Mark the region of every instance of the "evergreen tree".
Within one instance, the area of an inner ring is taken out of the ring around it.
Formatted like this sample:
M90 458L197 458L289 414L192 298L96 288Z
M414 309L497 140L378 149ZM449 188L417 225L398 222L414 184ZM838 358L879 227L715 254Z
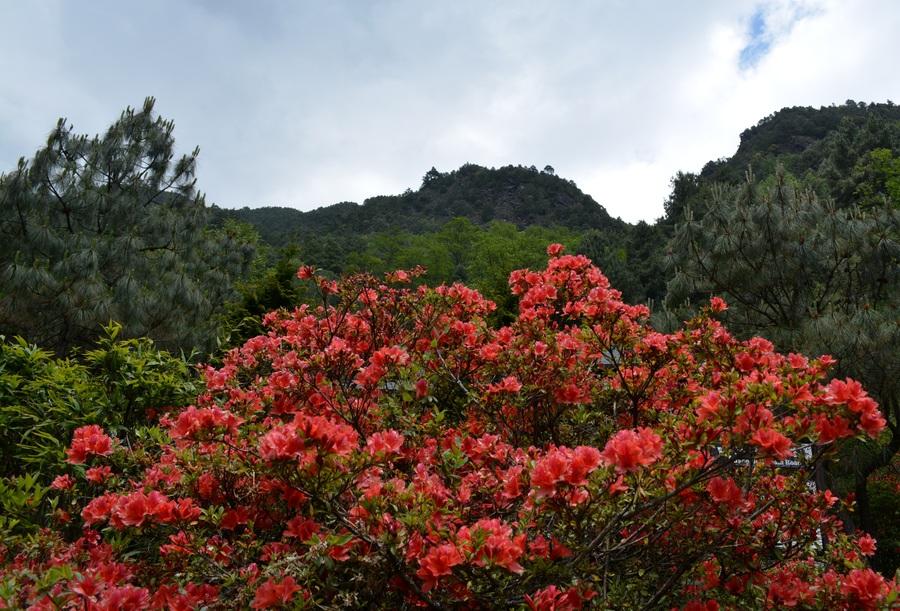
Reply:
M782 350L831 355L838 359L837 377L854 376L877 398L888 421L889 434L879 441L863 445L841 466L852 477L859 506L859 521L865 530L872 531L874 515L869 511L867 481L874 472L889 464L900 448L900 282L900 211L888 201L871 208L839 207L818 198L811 190L789 185L781 171L765 186L756 183L751 174L742 188L713 188L713 199L701 221L687 213L671 244L671 262L676 274L668 286L668 306L673 307L715 294L723 295L729 303L728 324L746 336L758 334L773 340Z
M885 197L890 199L899 195L896 190L899 168L895 158L900 152L900 120L893 116L875 113L864 118L844 117L837 129L822 142L824 157L818 170L829 192L839 204L857 204L864 206L877 205Z
M693 173L678 171L670 181L671 193L664 204L665 217L660 221L665 224L673 224L683 219L684 212L690 201L697 196L701 188L701 180L699 175Z
M581 239L578 252L585 255L601 268L617 289L621 291L624 299L631 303L659 303L665 296L664 251L667 239L671 233L671 226L661 223L651 225L641 221L635 225L620 229L599 229L586 232Z
M150 336L165 348L207 347L212 342L221 306L231 294L233 279L242 272L250 257L252 247L227 228L209 229L204 198L195 188L195 173L198 150L176 159L174 152L173 123L154 115L154 99L148 97L140 111L128 107L102 137L78 135L63 118L31 161L21 159L16 170L0 176L0 333L20 335L45 347L61 351L90 342L111 319L122 323L125 336Z

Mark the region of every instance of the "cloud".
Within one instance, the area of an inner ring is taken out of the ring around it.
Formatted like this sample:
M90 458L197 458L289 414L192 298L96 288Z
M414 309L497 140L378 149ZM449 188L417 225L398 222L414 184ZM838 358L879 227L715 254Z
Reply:
M417 187L427 168L454 169L463 163L553 165L560 176L571 178L614 214L631 221L660 217L670 178L678 170L699 170L705 161L734 153L741 131L782 106L837 104L848 98L877 102L898 97L900 76L891 64L900 51L900 8L892 1L723 3L710 0L689 3L497 2L416 3L411 0L369 3L348 0L325 3L269 2L257 7L235 2L76 3L0 1L0 18L10 26L0 43L0 167L9 168L40 145L59 115L66 115L81 132L96 133L110 123L126 105L139 105L145 95L156 95L160 113L174 120L181 150L201 146L199 182L210 200L225 206L287 205L304 209Z
M760 5L753 12L749 20L747 31L748 40L739 53L738 66L742 71L753 67L769 52L773 44L789 35L795 24L802 19L815 16L820 13L820 8L814 4L795 1L788 2L777 2Z

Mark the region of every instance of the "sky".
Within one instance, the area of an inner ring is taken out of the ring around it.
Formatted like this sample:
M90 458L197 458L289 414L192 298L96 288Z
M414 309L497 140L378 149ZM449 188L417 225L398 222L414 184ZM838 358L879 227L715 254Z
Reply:
M139 106L148 94L157 98L156 111L175 122L175 137L181 153L200 147L198 185L210 202L226 207L281 205L304 210L417 188L429 167L448 172L464 164L552 166L617 216L631 222L660 218L671 178L677 171L699 171L705 162L735 153L740 132L781 107L837 105L848 99L870 102L900 101L900 2L889 0L658 1L628 0L393 1L335 0L308 2L196 0L97 0L90 2L0 0L0 155L0 172L14 168L19 157L33 155L60 117L66 117L79 133L101 133L126 106Z

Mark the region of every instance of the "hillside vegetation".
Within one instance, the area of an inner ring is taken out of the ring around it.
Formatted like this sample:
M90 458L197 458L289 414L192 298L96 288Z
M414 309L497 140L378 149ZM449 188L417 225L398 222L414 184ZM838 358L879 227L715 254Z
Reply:
M425 174L420 188L400 195L383 195L366 199L361 205L351 202L345 202L302 213L290 208L266 208L232 210L216 209L217 216L251 223L259 232L262 238L274 246L284 246L295 240L330 234L363 235L388 231L423 233L439 230L444 223L456 218L465 218L476 224L485 224L495 221L508 222L520 228L536 225L548 227L561 226L575 229L608 228L622 228L626 223L611 217L604 208L583 192L571 181L556 176L551 167L539 172L535 167L511 166L491 169L467 163L457 170L445 173L432 169Z
M305 211L275 207L226 209L206 204L195 172L198 152L174 158L174 124L159 117L150 98L140 110L128 108L103 136L85 137L61 119L45 147L0 177L0 528L0 606L47 608L79 604L186 608L230 602L262 608L301 599L322 607L363 606L381 594L390 605L576 607L603 600L620 607L762 607L886 608L895 603L900 537L900 110L891 103L781 109L743 132L735 155L675 173L661 219L627 224L549 167L428 169L418 189Z

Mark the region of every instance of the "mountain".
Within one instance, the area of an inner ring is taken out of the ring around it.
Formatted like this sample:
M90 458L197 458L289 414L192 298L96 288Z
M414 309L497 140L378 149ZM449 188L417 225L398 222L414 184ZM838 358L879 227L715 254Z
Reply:
M742 132L738 149L731 157L708 162L699 172L678 172L672 182L673 189L665 205L666 215L659 223L631 225L610 216L604 208L570 181L556 176L552 168L513 166L490 168L467 164L447 174L431 168L416 191L367 198L362 204L344 202L306 212L280 207L232 210L213 208L218 223L230 218L252 225L269 246L292 248L282 255L336 274L362 270L377 272L423 263L429 268L428 282L465 280L498 295L505 289L505 273L541 258L547 241L560 241L597 262L629 302L661 301L672 271L666 267L667 245L676 226L685 220L687 208L699 219L711 203L716 189L741 185L749 167L760 184L771 179L779 165L789 178L844 206L873 206L886 199L900 202L900 108L892 103L872 104L849 102L839 106L783 108ZM497 272L488 282L486 270Z
M891 198L896 196L900 179L900 107L891 102L867 104L850 100L844 104L818 108L806 107L784 108L766 117L741 133L739 147L733 156L707 162L699 173L679 171L673 179L673 190L666 204L666 223L673 224L683 220L684 210L689 207L697 214L702 214L714 185L737 185L743 182L749 168L759 181L774 175L776 168L782 167L788 176L815 190L820 197L834 200L839 207L875 204L884 197Z
M344 202L306 212L290 208L272 207L233 210L214 208L214 215L219 221L230 218L253 225L264 241L276 246L283 246L297 239L328 234L348 234L365 235L388 231L423 233L437 230L453 218L466 218L480 226L495 221L505 221L522 228L535 225L548 227L559 226L582 230L592 229L621 230L627 225L624 221L612 218L603 207L582 191L572 181L557 177L549 166L542 172L533 167L515 166L488 168L468 163L457 170L442 174L433 168L425 176L420 189L397 195L384 195L366 199L362 205L351 202Z
M831 147L842 133L871 124L900 121L900 107L890 102L882 104L869 104L848 100L845 104L818 108L808 107L796 107L784 108L766 117L741 133L739 146L733 157L707 162L700 174L704 180L729 183L741 181L747 168L752 166L757 174L765 174L774 167L774 163L781 163L787 171L799 176L809 171L817 171L828 156ZM874 145L890 146L890 142L885 141Z

